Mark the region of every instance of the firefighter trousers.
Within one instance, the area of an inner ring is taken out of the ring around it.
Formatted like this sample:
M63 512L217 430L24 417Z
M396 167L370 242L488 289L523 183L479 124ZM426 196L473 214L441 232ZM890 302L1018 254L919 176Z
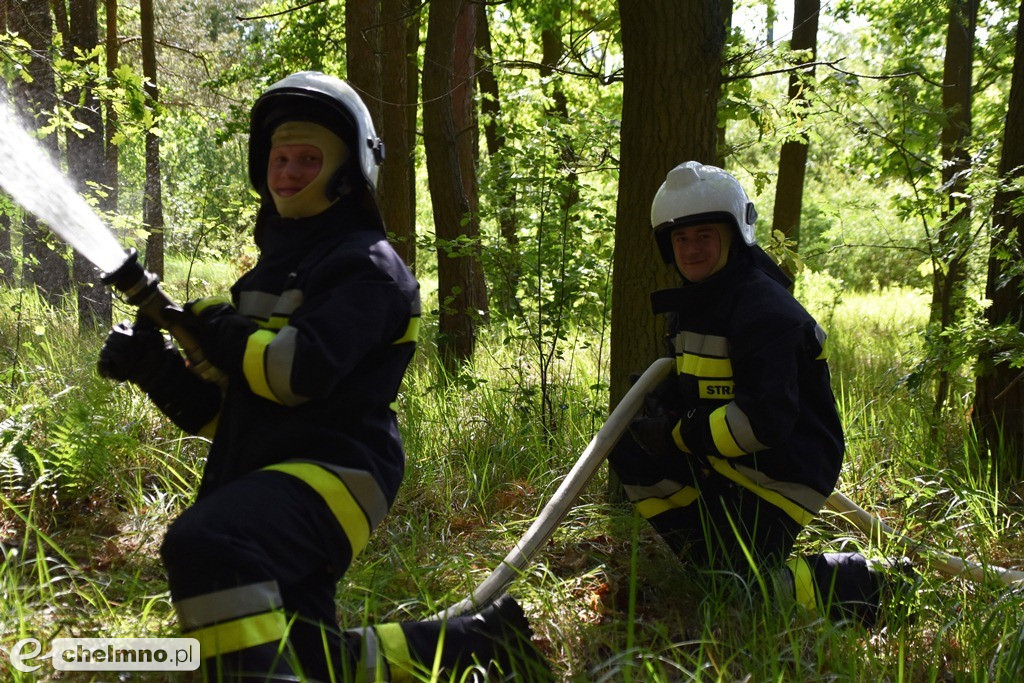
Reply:
M609 464L622 483L631 501L641 514L680 557L696 566L728 571L746 580L758 575L767 579L782 578L781 584L804 606L813 612L825 611L834 620L852 620L870 626L876 622L882 585L880 578L863 555L849 552L802 555L791 554L797 536L803 527L782 509L685 454L655 455L641 448L627 432L609 455Z
M497 644L491 634L481 632L478 617L460 617L442 621L398 623L340 631L334 599L337 585L372 530L365 511L374 506L365 479L338 476L331 468L303 462L301 467L282 467L252 472L199 499L169 526L161 551L183 636L199 639L206 680L255 681L302 678L313 681L402 681L413 671L452 670L494 657Z

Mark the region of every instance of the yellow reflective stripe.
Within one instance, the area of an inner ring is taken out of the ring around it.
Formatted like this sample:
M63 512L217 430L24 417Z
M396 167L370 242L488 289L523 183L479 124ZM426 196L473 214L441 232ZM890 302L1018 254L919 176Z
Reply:
M686 486L667 498L649 498L638 502L635 506L638 512L646 519L648 519L669 510L685 507L692 503L698 498L700 494L698 490L690 486Z
M212 306L225 304L230 306L232 305L231 300L224 296L211 296L198 299L191 303L190 308L191 312L198 315L204 310Z
M265 361L266 350L269 345L276 337L276 333L269 330L258 330L248 337L243 358L242 370L251 390L258 395L269 400L280 403L270 388L266 374Z
M685 443L681 434L681 427L682 423L680 419L676 424L672 431L672 437L677 447L684 452L689 453L693 452L689 448Z
M410 653L407 641L399 623L390 623L373 627L377 635L379 643L384 659L388 662L391 674L390 683L398 683L413 682L414 663Z
M728 358L711 358L688 353L684 353L681 359L677 359L677 366L682 374L686 374L708 378L733 378L731 362Z
M205 438L212 439L219 423L219 412L212 420L201 428L197 433L197 435Z
M270 317L265 323L261 324L262 328L278 331L287 325L290 319L288 316L282 316L276 315Z
M828 360L830 353L830 345L827 339L822 341L821 351L815 360Z
M298 478L313 488L324 500L341 526L351 545L353 560L367 544L370 534L370 526L366 515L342 480L322 467L311 463L293 462L286 462L268 466L263 469L282 472Z
M217 624L183 634L183 636L197 639L200 644L201 657L207 658L230 653L268 643L281 641L287 634L287 621L283 612L279 610L276 610Z
M817 613L817 601L811 569L805 558L797 556L790 559L786 563L792 574L794 585L794 596L797 602L812 613Z
M712 412L709 419L712 438L716 448L721 454L730 457L735 457L747 454L747 452L741 448L734 438L731 432L726 417L727 406L722 406Z
M713 399L732 399L735 395L734 383L731 379L727 380L719 379L713 379L711 380L698 380L698 393L700 398Z
M758 485L729 465L728 461L709 455L708 460L715 470L723 476L751 491L763 499L781 509L803 527L813 520L814 515L787 498L776 492Z
M393 343L394 345L405 343L414 342L418 340L420 328L420 316L413 316L410 320L404 335Z

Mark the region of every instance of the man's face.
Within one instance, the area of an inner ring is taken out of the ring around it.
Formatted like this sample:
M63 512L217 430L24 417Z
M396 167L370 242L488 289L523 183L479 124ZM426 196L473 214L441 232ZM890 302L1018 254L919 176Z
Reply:
M692 283L701 282L714 273L721 256L721 236L719 229L725 225L717 222L707 224L696 224L678 228L671 232L671 241L676 265L685 278Z
M280 197L290 197L305 188L320 172L323 162L323 154L318 147L307 144L288 144L276 146L270 151L267 176L269 188Z

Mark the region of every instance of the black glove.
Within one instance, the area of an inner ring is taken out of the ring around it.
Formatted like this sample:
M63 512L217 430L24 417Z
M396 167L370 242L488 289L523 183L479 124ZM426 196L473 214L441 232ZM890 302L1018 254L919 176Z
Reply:
M641 415L632 421L629 427L630 432L636 442L646 451L654 455L665 457L680 456L684 453L675 442L673 435L673 431L679 422L678 416L667 414L651 417Z
M243 359L249 336L260 329L258 325L251 319L237 312L228 300L222 297L208 297L189 301L183 309L173 308L165 308L163 313L169 323L179 325L194 335L207 359L215 366L230 374L241 373Z
M118 382L129 381L145 389L150 385L163 368L168 351L176 353L159 329L146 318L140 317L134 324L124 321L113 326L100 350L97 365L97 370L101 376Z

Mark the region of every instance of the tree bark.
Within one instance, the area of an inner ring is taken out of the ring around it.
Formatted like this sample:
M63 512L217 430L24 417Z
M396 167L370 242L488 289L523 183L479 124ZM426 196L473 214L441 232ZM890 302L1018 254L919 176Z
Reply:
M360 95L367 106L376 127L380 130L382 117L381 94L381 33L379 25L381 0L347 0L345 7L347 81Z
M989 257L986 296L993 303L986 311L987 320L993 325L1006 324L1024 330L1024 279L1012 263L1006 263L996 254L999 246L1019 255L1024 249L1024 213L1011 208L1024 197L1019 184L1024 176L1024 101L1024 1L1018 8L1015 53L999 170L1001 186L994 199L992 213L992 250ZM1003 475L1010 475L1019 480L1024 474L1024 379L1019 368L1013 368L1003 355L1006 348L993 348L982 353L978 364L973 419L982 447L991 455L1000 459L999 468Z
M799 251L800 225L805 177L809 146L801 134L801 139L789 139L781 146L772 226L774 230L780 231L795 244L795 249ZM790 44L791 50L805 51L801 63L815 62L820 4L820 0L794 0L794 11L793 28ZM815 69L811 67L802 72L792 72L789 77L788 90L789 103L794 115L793 125L804 126L802 120L807 107L807 89ZM783 264L783 269L792 280L794 274L787 259Z
M105 107L104 138L105 180L107 195L101 201L100 206L105 212L112 213L117 212L119 201L119 150L113 141L117 131L118 119L116 109L109 101ZM115 71L119 63L119 46L117 12L118 5L117 0L104 0L106 18L105 29L106 38L105 42L106 72L108 80L113 82Z
M146 80L145 89L148 106L153 116L152 127L147 131L145 143L145 192L143 202L143 221L148 231L146 250L146 268L160 279L164 278L164 250L165 242L159 137L152 130L158 125L159 115L154 8L152 0L140 0L140 15L143 73Z
M409 101L407 58L407 27L410 12L407 0L382 0L381 21L383 25L381 97L381 136L385 143L387 158L381 172L379 196L385 223L397 252L411 269L415 269L416 233L413 178L408 171L409 164L414 162L413 151L409 145L407 109L415 110L415 101Z
M933 263L933 286L930 319L940 332L934 337L939 340L939 378L936 388L934 415L938 419L946 402L950 383L946 359L948 352L941 333L954 323L965 302L966 262L970 240L972 208L970 200L966 199L968 190L968 176L972 163L969 148L972 128L973 52L978 4L977 0L950 0L943 80L942 101L947 118L941 132L942 184L948 198L935 239Z
M14 89L17 108L27 128L39 127L48 123L57 106L56 87L52 71L51 54L53 46L53 24L47 0L29 0L10 4L9 26L30 44L33 54L26 69L33 80L30 84L18 79ZM72 287L67 257L68 248L45 228L39 225L34 217L26 214L23 223L22 239L23 269L23 282L36 287L47 301L57 306ZM56 162L59 154L57 135L52 133L39 142Z
M105 167L104 144L104 129L94 81L86 84L82 90L74 89L68 94L74 118L86 127L78 134L71 130L67 135L67 152L69 172L80 194L89 193L89 182L105 185L108 181ZM110 290L101 283L99 274L93 264L76 252L73 261L73 272L77 290L78 322L80 331L110 327L112 310ZM98 45L98 11L97 0L70 0L68 53L73 57L78 50L83 54L91 53ZM99 60L92 58L94 64Z
M616 217L613 274L611 342L611 407L615 406L629 388L628 374L642 371L662 353L664 325L651 314L649 295L654 290L679 283L678 273L660 260L651 232L649 205L668 172L682 161L696 160L711 164L716 156L717 109L725 36L720 4L690 0L619 0L625 73L622 108L620 177Z
M415 231L415 223L417 202L416 187L417 163L416 152L418 145L418 116L420 88L420 68L419 64L420 38L420 29L422 21L422 4L417 0L406 0L409 16L406 26L406 81L407 93L406 100L410 105L406 111L406 128L408 156L405 165L408 178L410 212L413 217L413 228ZM415 267L417 247L414 243L404 252L409 258L410 267Z
M465 64L457 65L455 59L459 20L465 3L461 0L435 0L430 4L423 74L423 101L424 141L428 178L438 245L439 327L438 346L444 366L452 372L462 362L471 358L475 347L477 326L487 303L483 277L478 257L479 225L467 188L472 186L474 180L465 178L466 174L475 175L475 168L465 168L461 162L464 151L458 138L456 92L464 97L471 92L470 84L456 82L455 73L466 74Z
M500 90L493 68L493 51L490 34L490 24L486 7L481 7L477 13L477 50L482 60L478 68L477 80L481 91L481 112L487 152L493 169L494 187L490 195L493 205L491 210L495 214L507 256L502 265L503 270L497 304L505 315L510 315L515 307L522 271L519 255L519 238L515 211L516 190L511 181L512 169L510 159L505 152L505 138Z

